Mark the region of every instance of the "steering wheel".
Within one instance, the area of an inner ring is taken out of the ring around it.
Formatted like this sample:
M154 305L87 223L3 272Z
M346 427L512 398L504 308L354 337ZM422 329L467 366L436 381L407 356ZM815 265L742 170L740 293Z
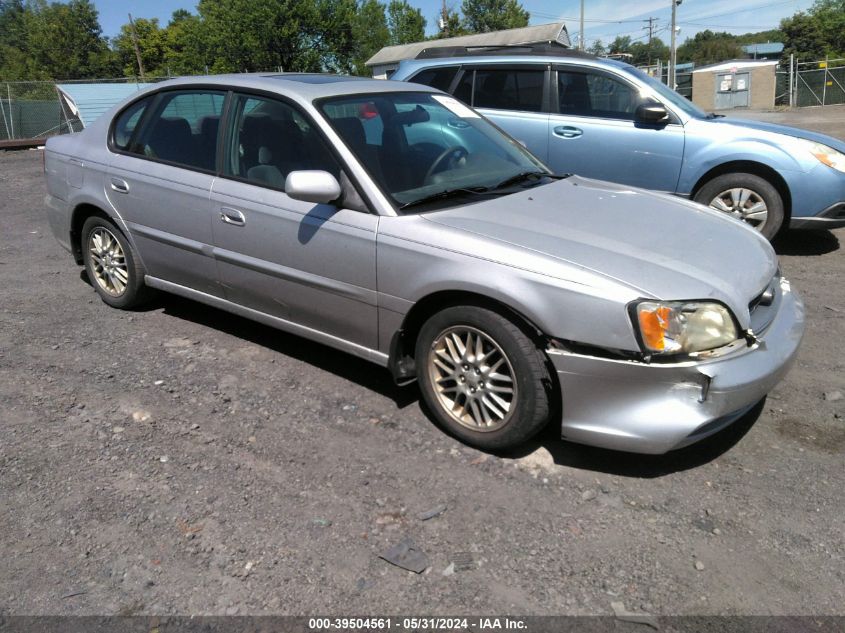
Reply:
M443 170L438 167L450 167L458 161L468 156L468 152L464 147L455 145L448 148L441 153L435 160L426 172L423 182L428 183L434 174Z

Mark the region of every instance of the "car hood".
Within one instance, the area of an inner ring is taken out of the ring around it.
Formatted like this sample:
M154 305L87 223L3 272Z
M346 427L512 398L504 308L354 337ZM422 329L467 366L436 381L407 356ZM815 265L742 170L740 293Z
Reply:
M802 139L805 139L824 144L841 152L845 152L845 142L827 135L803 129L771 123L751 120L732 118L726 115L726 117L706 121L708 124L713 123L721 125L730 125L734 127L756 130L775 134L779 134Z
M429 221L530 250L545 256L548 265L535 272L565 279L568 266L583 269L627 285L642 296L670 300L714 299L729 305L741 322L747 322L749 302L765 288L777 270L776 255L767 241L750 227L703 206L670 196L574 176L557 182L474 204L425 214ZM518 262L504 262L522 267Z

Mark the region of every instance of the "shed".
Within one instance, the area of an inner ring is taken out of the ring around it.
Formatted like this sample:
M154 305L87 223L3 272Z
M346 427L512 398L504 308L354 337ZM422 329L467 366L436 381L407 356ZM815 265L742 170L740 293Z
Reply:
M423 50L454 47L465 48L476 48L547 44L554 47L571 48L571 42L564 22L552 23L505 30L418 42L409 44L383 47L365 63L371 70L374 78L387 79L398 67L400 61L416 58Z
M745 59L728 61L697 68L692 72L693 81L692 92L694 103L706 110L723 110L737 108L766 109L774 107L776 92L776 74L777 60L753 60Z
M80 131L76 127L82 128L89 125L113 106L136 92L153 84L147 83L134 83L79 83L57 84L63 116L67 121L70 131Z

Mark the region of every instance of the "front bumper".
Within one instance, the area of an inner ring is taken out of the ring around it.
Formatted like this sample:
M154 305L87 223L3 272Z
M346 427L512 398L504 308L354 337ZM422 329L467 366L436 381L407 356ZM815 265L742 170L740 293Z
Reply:
M693 443L720 430L740 417L765 396L785 375L794 359L804 331L804 307L802 301L791 289L788 281L781 278L775 316L753 345L712 360L694 360L677 363L649 363L604 358L551 349L548 354L557 371L562 397L562 437L573 442L638 453L659 454Z
M845 226L845 202L841 202L831 206L817 216L809 217L792 217L789 225L791 229L830 229L839 228Z

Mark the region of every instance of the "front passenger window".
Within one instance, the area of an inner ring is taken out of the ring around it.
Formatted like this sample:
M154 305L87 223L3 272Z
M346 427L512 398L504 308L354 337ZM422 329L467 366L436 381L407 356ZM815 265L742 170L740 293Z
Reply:
M632 120L637 107L641 101L638 92L628 85L602 74L592 73L559 71L558 79L559 110L561 114L602 118Z
M257 184L283 190L287 176L291 171L304 170L324 170L339 178L340 167L318 131L293 107L284 102L268 98L239 95L235 103L231 139L224 167L225 174Z

